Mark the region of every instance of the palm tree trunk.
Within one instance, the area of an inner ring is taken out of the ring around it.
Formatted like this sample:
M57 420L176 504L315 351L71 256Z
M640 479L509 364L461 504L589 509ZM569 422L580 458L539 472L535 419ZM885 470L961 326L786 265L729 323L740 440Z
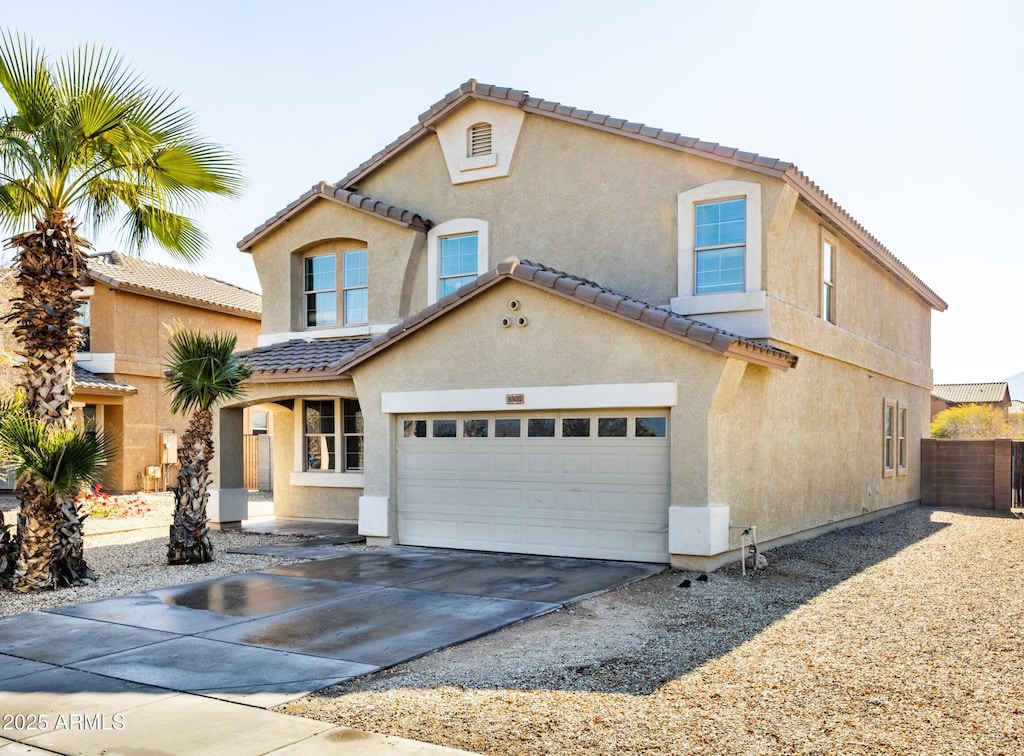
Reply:
M17 486L17 494L22 507L18 517L18 529L20 548L14 575L14 590L20 594L55 588L53 565L54 532L59 523L56 504L34 478L26 478Z
M0 511L0 588L11 588L14 572L18 557L19 549L19 542L15 531L12 535L2 513Z
M16 247L16 280L22 293L12 304L12 316L15 320L14 333L21 347L23 357L22 380L29 411L48 422L69 426L73 421L74 363L81 334L77 319L79 304L75 296L87 266L83 251L89 244L78 236L74 219L57 210L45 219L36 219L35 230L12 237L10 245ZM45 557L59 559L59 564L50 567L49 572L58 576L58 584L81 585L96 577L85 562L82 524L74 501L61 505L52 501L55 511L34 517L18 517L18 534L24 559L27 541L45 537L40 528L49 530L51 549L43 551L35 547L33 560ZM32 503L20 498L23 512ZM33 528L31 536L22 529Z
M214 453L212 411L199 409L195 411L182 438L182 445L179 451L179 470L175 492L175 509L168 547L168 563L172 565L181 564L200 564L213 561L212 546L207 525L206 508L210 478L210 464Z

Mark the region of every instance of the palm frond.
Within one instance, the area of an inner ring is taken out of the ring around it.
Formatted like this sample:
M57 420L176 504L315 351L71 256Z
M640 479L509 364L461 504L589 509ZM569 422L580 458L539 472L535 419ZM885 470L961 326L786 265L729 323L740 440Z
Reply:
M231 333L221 332L210 334L180 329L172 332L169 338L169 355L165 366L167 370L165 392L171 395L171 411L178 414L187 414L196 409L209 410L217 403L241 398L245 392L244 382L252 375L252 369L248 362L236 356L237 336Z
M44 485L48 492L66 496L74 495L80 488L97 480L106 464L114 457L116 447L111 437L88 429L63 427L47 423L23 411L13 411L8 414L0 425L0 454L10 461L19 478L29 475Z

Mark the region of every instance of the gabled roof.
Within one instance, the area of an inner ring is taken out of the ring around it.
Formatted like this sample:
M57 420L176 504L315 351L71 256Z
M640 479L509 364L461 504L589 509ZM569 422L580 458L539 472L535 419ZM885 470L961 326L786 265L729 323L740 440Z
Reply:
M504 280L512 279L628 321L708 351L783 371L796 366L797 356L760 341L744 338L611 291L594 282L527 261L511 258L497 267L373 339L344 339L307 342L293 341L261 348L245 353L254 369L254 377L293 380L337 377L395 344Z
M1009 400L1009 387L1007 382L996 382L992 383L942 384L934 385L932 391L933 395L947 402L960 404L969 403L1001 403Z
M369 337L359 337L306 341L299 338L238 353L249 362L255 375L264 380L312 380L337 377L340 373L340 367L355 351L371 342Z
M209 309L229 312L254 319L260 319L263 299L260 295L237 286L194 272L163 265L140 258L112 251L88 256L87 261L89 277L116 290L126 291L168 300L181 302Z
M94 392L132 394L137 393L137 389L133 386L102 377L76 364L74 364L74 371L75 387Z
M433 223L417 214L359 194L326 182L320 182L243 238L237 245L240 250L247 251L259 240L311 204L320 199L329 200L371 214L400 225L426 232L432 227Z
M724 163L778 178L792 186L813 210L856 242L867 255L916 293L932 308L943 312L947 307L947 303L931 289L844 209L792 163L681 135L677 133L530 96L526 91L480 83L471 78L419 116L417 124L336 183L342 190L352 190L364 178L419 140L432 134L437 123L468 100L483 100L515 107L529 113L573 123Z

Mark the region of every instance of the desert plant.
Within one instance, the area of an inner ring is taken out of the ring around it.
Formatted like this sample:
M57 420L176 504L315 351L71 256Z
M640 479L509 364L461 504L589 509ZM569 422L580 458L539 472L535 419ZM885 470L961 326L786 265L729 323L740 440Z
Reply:
M989 405L967 404L954 406L939 413L932 419L930 436L937 439L983 439L1006 438L1011 435L1006 414L1000 409Z

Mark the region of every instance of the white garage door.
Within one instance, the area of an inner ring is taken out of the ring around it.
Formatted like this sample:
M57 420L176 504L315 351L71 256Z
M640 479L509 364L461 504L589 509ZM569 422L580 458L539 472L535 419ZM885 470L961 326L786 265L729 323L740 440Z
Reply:
M647 410L636 412L619 411L430 416L403 416L399 421L398 478L398 537L401 544L564 556L655 562L668 562L669 452L667 411Z

